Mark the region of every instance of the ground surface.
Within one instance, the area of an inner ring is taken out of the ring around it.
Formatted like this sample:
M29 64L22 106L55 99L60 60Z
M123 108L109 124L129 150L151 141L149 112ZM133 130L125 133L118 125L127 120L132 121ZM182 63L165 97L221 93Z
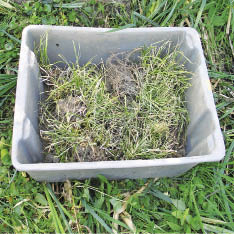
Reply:
M175 50L171 53L165 53L165 46L171 47L167 41L163 46L151 46L147 49L139 48L127 53L112 54L107 60L106 65L102 63L98 65L90 64L80 67L76 63L64 70L47 64L43 65L41 76L44 81L44 97L40 106L39 123L40 135L43 142L43 150L46 161L54 156L55 161L64 162L107 161L183 157L185 150L186 130L189 119L185 99L185 93L189 86L190 73L185 70L184 64L177 65L176 60L180 52ZM132 62L129 57L138 50L140 53L138 62Z
M91 1L84 4L79 2L73 3L58 0L54 1L47 0L42 2L32 1L21 4L0 1L0 104L0 136L2 137L0 145L1 152L0 171L0 232L7 232L79 232L96 233L117 232L172 233L233 233L234 205L234 184L233 127L234 123L233 112L234 92L233 88L234 74L233 55L234 15L233 1L229 0L205 1L182 0L130 1L124 5L115 3L108 4L100 1ZM68 25L124 28L146 26L190 26L195 28L200 32L221 126L225 138L226 152L225 159L220 163L214 163L199 165L181 177L152 180L137 180L107 181L104 177L94 180L78 181L50 184L40 184L24 173L16 171L11 165L9 153L11 148L12 124L14 105L14 90L18 64L21 33L23 28L30 24Z

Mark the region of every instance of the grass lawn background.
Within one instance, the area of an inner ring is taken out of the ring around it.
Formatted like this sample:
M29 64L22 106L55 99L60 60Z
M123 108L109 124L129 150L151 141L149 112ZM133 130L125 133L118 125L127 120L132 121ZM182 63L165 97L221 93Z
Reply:
M233 44L234 38L234 4L232 0L203 1L183 0L156 0L128 1L124 3L106 3L106 1L92 1L80 2L43 0L39 2L35 1L28 1L22 4L12 2L0 1L0 135L2 139L0 145L1 152L0 167L0 232L59 232L107 233L109 232L177 233L233 233L234 227L234 178L233 132L234 120L233 116L234 106L234 66L233 62L234 56ZM225 159L220 163L210 163L197 166L182 176L175 178L112 181L108 181L103 177L91 180L46 184L36 182L23 172L18 172L11 166L10 157L15 90L19 56L21 34L24 27L30 24L65 25L123 28L131 27L172 26L190 26L196 28L200 34L221 126L225 138L226 152Z

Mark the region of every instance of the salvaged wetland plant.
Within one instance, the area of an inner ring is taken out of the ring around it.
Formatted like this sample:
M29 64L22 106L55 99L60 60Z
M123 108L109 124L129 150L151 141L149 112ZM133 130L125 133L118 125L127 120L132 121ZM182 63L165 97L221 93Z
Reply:
M176 50L168 52L170 47L169 42L159 47L155 45L145 48L139 48L132 51L113 54L108 58L105 64L94 65L90 62L83 66L76 64L68 65L66 69L59 68L56 64L50 65L41 64L41 72L44 84L44 98L40 105L40 116L39 120L41 136L45 158L44 162L73 162L119 160L148 159L184 156L185 152L186 129L188 124L188 113L186 108L185 93L189 85L190 74L186 71L183 65L176 62L183 55Z

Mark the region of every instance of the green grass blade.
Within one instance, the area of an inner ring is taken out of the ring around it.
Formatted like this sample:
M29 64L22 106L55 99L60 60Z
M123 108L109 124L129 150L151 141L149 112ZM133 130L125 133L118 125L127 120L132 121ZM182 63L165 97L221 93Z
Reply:
M103 226L107 232L112 233L114 232L112 230L104 221L92 208L93 207L91 207L87 204L85 200L82 199L82 203L87 211Z
M230 183L234 185L234 181L233 177L225 175L225 174L220 175L223 177L221 178L223 178Z
M21 40L18 39L5 31L6 30L0 29L0 32L2 32L6 35L11 39L20 44L21 44Z
M8 58L7 60L7 58L3 58L3 61L0 60L0 70L4 68L4 67L12 61L12 58ZM0 30L1 30L1 29L0 28Z
M203 233L205 233L204 226L202 222L202 221L199 210L197 206L197 205L194 195L193 191L191 191L191 195L193 204L194 204L195 212L199 220L200 226L202 230Z
M13 226L6 221L5 222L5 218L4 220L1 216L0 219L5 225L6 225L10 227L14 230L14 226Z
M198 28L197 27L202 15L202 13L206 4L206 0L202 0L202 3L198 13L196 19L195 23L194 28Z
M10 81L14 81L17 79L13 78L8 78L10 79L5 80L7 79L0 79L0 85L5 85L7 83L12 82ZM1 87L2 86L0 86L0 87Z
M53 215L54 224L55 224L56 233L65 233L60 220L58 216L57 212L51 199L50 194L47 187L44 184L44 191L46 195L47 200L50 207L51 211Z
M0 120L0 123L3 124L9 123L13 120L9 119L4 119L6 120Z
M156 27L160 27L160 25L154 22L145 16L142 15L136 12L133 12L133 15L139 18L143 21L152 25Z
M161 192L154 189L155 190L150 191L150 193L158 198L159 198L169 203L173 204L171 198L162 193Z
M224 185L222 180L220 176L218 179L219 180L219 184L221 189L221 195L222 195L225 208L227 217L228 217L230 223L233 224L232 213L230 208L229 205L230 200L228 199L226 194Z
M67 221L62 208L61 205L61 204L56 197L53 192L50 184L47 184L47 187L50 194L53 199L56 203L57 205L63 220L66 226L69 233L72 234L72 231Z
M179 210L185 210L185 204L182 200L172 199L168 196L162 193L161 192L154 189L152 190L154 191L150 191L151 194L169 203L173 205Z
M168 0L165 0L161 3L160 4L149 17L149 19L153 19L158 13L165 4L167 1Z
M0 74L0 79L3 80L1 79L5 80L6 79L7 80L13 78L17 79L16 78L18 77L16 75L10 74Z
M229 105L233 103L231 102L221 102L220 104L216 105L216 109L219 110L220 110Z
M8 99L9 95L7 95L3 98L1 98L0 105L0 107L3 106L4 102ZM8 120L4 120L6 121ZM8 122L6 122L6 123L7 123Z
M124 29L136 27L136 25L134 24L126 24L128 25L121 26L117 28L112 29L106 32L107 33L119 31Z
M208 224L202 224L204 225L204 229L209 232L216 233L221 234L219 233L228 234L234 234L234 232L227 229L221 227Z
M68 218L74 222L75 220L75 219L64 207L60 202L60 205L62 209L65 214L65 216L66 214Z
M224 174L224 171L231 157L232 151L233 153L234 145L234 141L233 141L228 149L228 150L224 159L223 164L222 162L222 167L219 172L220 174Z
M71 9L80 8L86 3L84 2L75 2L71 3L57 4L53 5L54 7L59 8L64 8Z
M230 80L234 80L234 75L225 73L225 72L210 71L208 72L210 77L217 79L221 79L226 78L224 79L230 78Z
M177 5L179 1L177 0L176 1L176 2L172 8L170 12L167 16L165 20L162 22L161 26L164 27L170 19L172 16L174 12L174 10L175 10Z
M213 219L211 218L201 217L202 221L206 223L217 224L224 224L224 225L228 223L221 220Z
M12 81L11 81L8 83L1 86L0 87L0 91L4 91L4 90L8 91L8 89L12 87L12 83L14 87L15 83L16 85L16 81L14 80Z
M16 81L13 81L9 83L0 87L0 97L1 97L10 90L15 87L16 83Z
M4 80L1 80L0 78L0 89L2 85L6 85L6 83L8 83L16 79L11 79L13 78L6 80L8 81Z
M122 222L118 220L114 219L108 215L108 214L101 210L97 208L93 207L92 207L94 210L102 215L108 220L117 224L129 230L131 230L127 225Z
M221 116L220 120L221 120L228 116L228 115L232 114L233 111L234 113L234 107L232 107L232 108L226 111L224 115Z
M0 0L0 7L4 7L12 10L13 9L15 9L12 5L7 2L6 2L2 0Z
M229 191L230 190L226 190L226 194L227 193L229 198L231 199L229 200L234 200L234 195L231 190ZM229 183L233 184L234 183L233 178L234 177L229 177L228 181L229 180L231 180L233 181ZM232 210L234 210L234 203L230 203L231 209ZM225 176L224 177L226 180ZM233 228L234 230L234 227Z

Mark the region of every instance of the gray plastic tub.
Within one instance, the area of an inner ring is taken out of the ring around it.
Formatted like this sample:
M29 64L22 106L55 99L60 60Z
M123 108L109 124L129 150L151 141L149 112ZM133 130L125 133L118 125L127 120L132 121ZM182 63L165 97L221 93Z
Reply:
M20 171L25 171L38 181L64 181L67 179L81 179L95 177L100 173L110 179L159 177L170 177L180 175L199 163L217 161L221 160L225 154L224 142L220 128L204 57L198 33L193 28L141 28L127 29L109 33L105 33L111 29L50 26L28 26L23 31L21 47L17 88L14 121L12 155L12 162L15 168ZM188 134L186 146L186 157L148 160L107 161L93 162L63 163L42 163L43 158L38 126L38 108L42 86L37 59L34 53L35 47L39 45L40 37L48 33L48 55L51 63L62 60L58 55L63 55L68 62L76 62L76 56L74 46L79 49L80 58L79 62L83 64L93 58L93 62L98 63L102 59L105 61L108 56L113 53L122 51L131 50L140 46L147 45L161 41L170 41L181 50L190 61L186 65L187 69L194 74L191 80L191 86L187 92L186 96L190 118L190 124L187 131Z

